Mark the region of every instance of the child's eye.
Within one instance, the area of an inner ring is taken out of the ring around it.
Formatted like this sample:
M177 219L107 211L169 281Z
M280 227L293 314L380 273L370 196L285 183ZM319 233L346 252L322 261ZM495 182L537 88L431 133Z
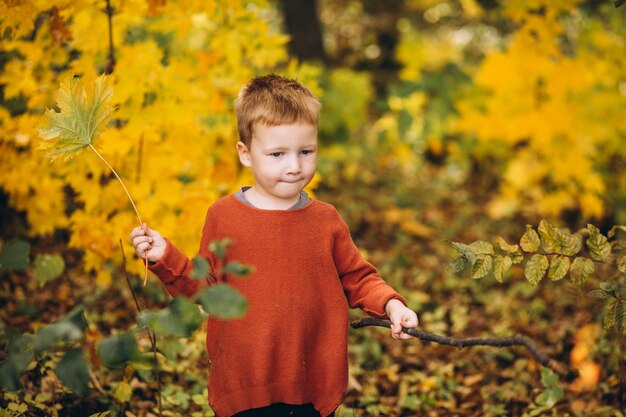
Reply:
M277 158L283 155L283 152L273 152L275 153L271 153L270 155Z
M303 150L300 152L304 155L308 155L314 153L314 151L312 150Z

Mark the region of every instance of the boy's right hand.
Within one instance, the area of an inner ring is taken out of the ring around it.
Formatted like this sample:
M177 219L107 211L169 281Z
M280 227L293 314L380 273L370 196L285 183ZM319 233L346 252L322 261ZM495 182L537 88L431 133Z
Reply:
M157 262L164 254L166 246L166 242L162 235L157 231L149 228L145 222L141 226L133 229L130 235L131 240L136 252L137 256L142 259L147 258L149 262Z

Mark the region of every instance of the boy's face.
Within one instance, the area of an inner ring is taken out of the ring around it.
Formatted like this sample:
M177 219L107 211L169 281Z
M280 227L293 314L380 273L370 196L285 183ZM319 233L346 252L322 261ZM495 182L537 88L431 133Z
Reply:
M255 183L253 189L267 202L276 207L285 206L297 202L300 192L313 178L316 168L317 146L317 126L306 124L290 124L270 127L261 125L255 126L253 138L249 147L240 142L236 146L243 165L251 168Z

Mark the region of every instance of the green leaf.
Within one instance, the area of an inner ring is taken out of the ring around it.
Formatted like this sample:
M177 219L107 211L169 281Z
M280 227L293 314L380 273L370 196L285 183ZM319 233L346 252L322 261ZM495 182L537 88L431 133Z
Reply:
M215 254L217 258L222 260L226 258L227 254L228 248L232 243L232 240L228 238L223 238L225 239L211 241L209 245L209 250Z
M493 260L492 256L488 255L481 255L477 260L475 264L473 265L471 279L478 279L483 277L488 274L491 270L493 266Z
M570 268L570 276L572 280L576 285L581 286L583 285L589 275L595 271L595 266L593 262L589 259L582 257L578 257L574 259Z
M586 242L588 248L589 248L591 255L594 259L599 260L606 261L611 253L611 247L609 243L607 238L601 234L599 230L592 224L588 224L587 227L589 231L590 235Z
M502 251L509 253L514 253L518 251L519 249L519 245L511 245L506 242L502 237L497 237L496 242Z
M56 366L56 374L64 385L76 393L83 396L87 394L89 390L88 384L89 376L89 366L85 360L84 353L81 349L72 349L67 351L63 357Z
M619 313L620 307L620 301L614 298L609 301L604 310L603 324L603 328L608 331L615 327L617 323L617 318Z
M569 270L571 263L570 259L565 256L556 256L551 259L548 275L549 279L553 281L557 281L562 279L566 275Z
M469 246L462 243L456 242L451 242L451 243L453 247L457 252L468 260L468 261L472 266L476 263L477 259L476 255L472 251Z
M206 311L210 314L222 319L231 319L243 317L247 311L248 307L248 302L236 289L226 284L220 283L204 290L199 294L198 299Z
M447 270L453 273L460 273L466 269L469 263L469 262L466 257L462 256L460 256L456 258L447 263Z
M33 357L32 340L32 335L31 334L20 335L10 340L7 348L8 354L7 358L0 364L0 388L9 391L16 391L21 389L20 377L26 370Z
M609 293L601 289L596 289L591 291L590 292L589 290L588 295L595 298L604 299L611 297L611 293Z
M0 268L10 271L22 271L28 268L30 264L30 260L29 256L30 252L30 245L26 242L21 240L17 240L8 243L3 247L0 253Z
M524 255L520 254L513 254L511 258L513 263L514 264L518 264L522 263L524 259Z
M540 405L542 405L548 408L552 407L563 397L564 393L563 389L556 387L546 389L536 398L536 402Z
M513 263L512 259L507 256L495 256L494 261L493 272L495 277L498 282L503 282L505 273L509 270Z
M126 382L122 381L116 385L113 392L113 396L119 403L124 404L129 402L132 397L132 387Z
M484 241L475 241L468 246L469 250L476 255L489 255L494 254L494 250L492 245L488 242Z
M98 345L98 355L105 367L113 369L121 369L128 363L136 360L140 360L142 357L136 343L135 338L132 332L125 332L127 333L118 334L102 340Z
M555 373L550 369L546 367L542 367L541 370L541 381L545 388L552 388L557 387L559 379L558 375Z
M94 144L115 109L109 105L114 91L107 84L107 76L103 75L96 79L92 92L88 95L81 79L74 77L70 77L63 80L56 94L56 100L60 113L50 109L46 112L44 123L39 129L40 138L51 142L43 147L49 150L49 156L53 160L62 156L68 159L79 153L89 146Z
M405 397L403 402L402 403L402 408L403 408L411 410L418 410L421 404L421 403L418 397L414 394L410 394ZM354 412L349 415L354 416Z
M44 286L48 282L58 278L63 272L65 268L65 264L63 259L60 255L44 254L37 254L34 261L35 269L35 276L40 287Z
M541 240L541 244L545 251L553 253L558 253L560 249L558 231L558 229L549 222L545 220L541 220L539 225L538 230Z
M143 324L153 329L158 334L162 336L168 336L172 335L180 337L190 337L199 327L202 322L203 317L197 305L184 296L176 296L167 308L161 311L155 312L146 312L142 313L139 320Z
M231 274L235 276L241 277L245 277L249 275L254 269L250 266L241 264L241 263L235 261L227 264L224 268L224 274Z
M204 257L197 255L192 260L193 265L193 269L190 275L191 278L196 279L204 279L208 276L211 271L209 263Z
M559 228L558 237L559 249L559 253L564 255L573 256L577 254L582 248L582 243L581 236L577 234L572 234Z
M531 225L526 225L526 230L524 234L520 240L520 245L525 252L536 252L540 248L541 242L540 238L537 232L533 229Z
M80 306L71 311L67 316L60 320L41 329L35 334L34 341L35 352L38 354L47 349L49 349L59 342L70 342L82 339L88 324L84 316L84 308Z
M548 258L544 255L538 254L534 254L531 258L526 264L525 269L525 276L529 282L533 286L537 286L545 274L548 268L549 264Z

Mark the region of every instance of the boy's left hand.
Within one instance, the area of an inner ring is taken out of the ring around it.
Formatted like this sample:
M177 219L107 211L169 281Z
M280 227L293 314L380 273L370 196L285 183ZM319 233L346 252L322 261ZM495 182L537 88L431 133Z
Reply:
M418 326L419 321L416 313L405 306L402 302L397 299L390 299L385 306L385 311L392 323L391 330L391 334L394 339L412 339L412 336L403 332L402 328L414 328Z

